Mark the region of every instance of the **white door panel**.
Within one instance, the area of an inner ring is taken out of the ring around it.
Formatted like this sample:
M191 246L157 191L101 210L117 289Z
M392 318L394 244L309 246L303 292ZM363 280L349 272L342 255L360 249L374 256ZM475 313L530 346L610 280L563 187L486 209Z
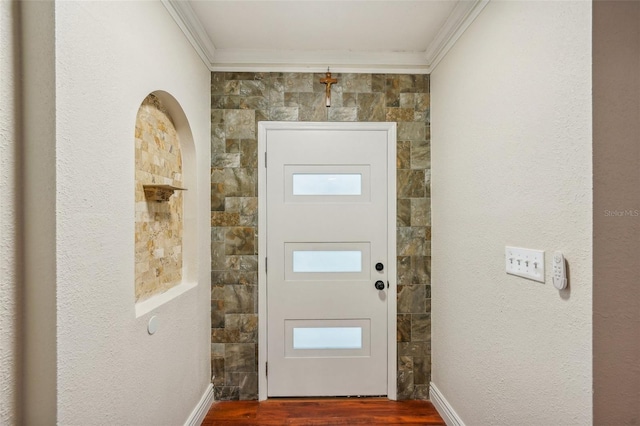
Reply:
M266 278L268 396L308 396L387 395L389 385L388 364L389 320L389 292L387 288L390 258L390 225L395 229L395 214L389 218L389 180L389 173L396 173L389 168L389 136L388 130L306 129L269 130L266 134L267 167L266 172L266 254L269 263ZM375 289L374 283L379 280L386 284L382 290ZM386 266L383 271L375 271L378 261Z

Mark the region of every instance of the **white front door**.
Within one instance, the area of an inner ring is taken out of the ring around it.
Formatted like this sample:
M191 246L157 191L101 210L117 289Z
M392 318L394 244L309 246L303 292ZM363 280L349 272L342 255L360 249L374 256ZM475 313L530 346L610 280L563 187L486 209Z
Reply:
M390 124L300 123L260 123L265 126L264 139L266 154L266 214L266 270L267 396L311 396L388 395L389 384L389 350L390 332L395 342L395 289L391 293L388 285L395 281L395 170L392 166L395 162L395 129Z

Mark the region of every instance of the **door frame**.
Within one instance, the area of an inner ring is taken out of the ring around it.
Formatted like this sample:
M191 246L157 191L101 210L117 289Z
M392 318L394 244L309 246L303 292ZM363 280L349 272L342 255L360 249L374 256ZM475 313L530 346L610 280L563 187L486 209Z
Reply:
M267 400L267 373L266 369L267 355L267 298L266 253L267 226L266 210L267 193L266 180L266 139L268 130L312 130L387 131L387 138L388 222L388 273L389 281L387 311L388 334L387 339L387 397L392 400L397 400L397 297L396 212L396 122L296 122L264 121L258 123L258 396L259 400Z

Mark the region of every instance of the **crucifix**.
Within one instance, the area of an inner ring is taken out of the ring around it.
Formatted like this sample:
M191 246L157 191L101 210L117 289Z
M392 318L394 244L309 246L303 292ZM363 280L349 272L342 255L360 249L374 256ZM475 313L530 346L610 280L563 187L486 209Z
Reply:
M319 79L320 83L327 85L326 86L326 107L330 107L331 101L331 85L337 83L338 79L332 78L331 73L328 68L324 78Z

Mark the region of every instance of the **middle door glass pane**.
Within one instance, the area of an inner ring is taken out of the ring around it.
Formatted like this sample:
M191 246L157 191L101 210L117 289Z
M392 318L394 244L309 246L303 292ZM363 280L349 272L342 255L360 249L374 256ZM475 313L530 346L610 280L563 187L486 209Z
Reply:
M309 243L297 242L284 244L285 274L285 280L292 281L307 280L340 281L361 280L370 278L371 263L370 254L370 242L337 242Z
M362 327L293 327L293 349L362 349Z

